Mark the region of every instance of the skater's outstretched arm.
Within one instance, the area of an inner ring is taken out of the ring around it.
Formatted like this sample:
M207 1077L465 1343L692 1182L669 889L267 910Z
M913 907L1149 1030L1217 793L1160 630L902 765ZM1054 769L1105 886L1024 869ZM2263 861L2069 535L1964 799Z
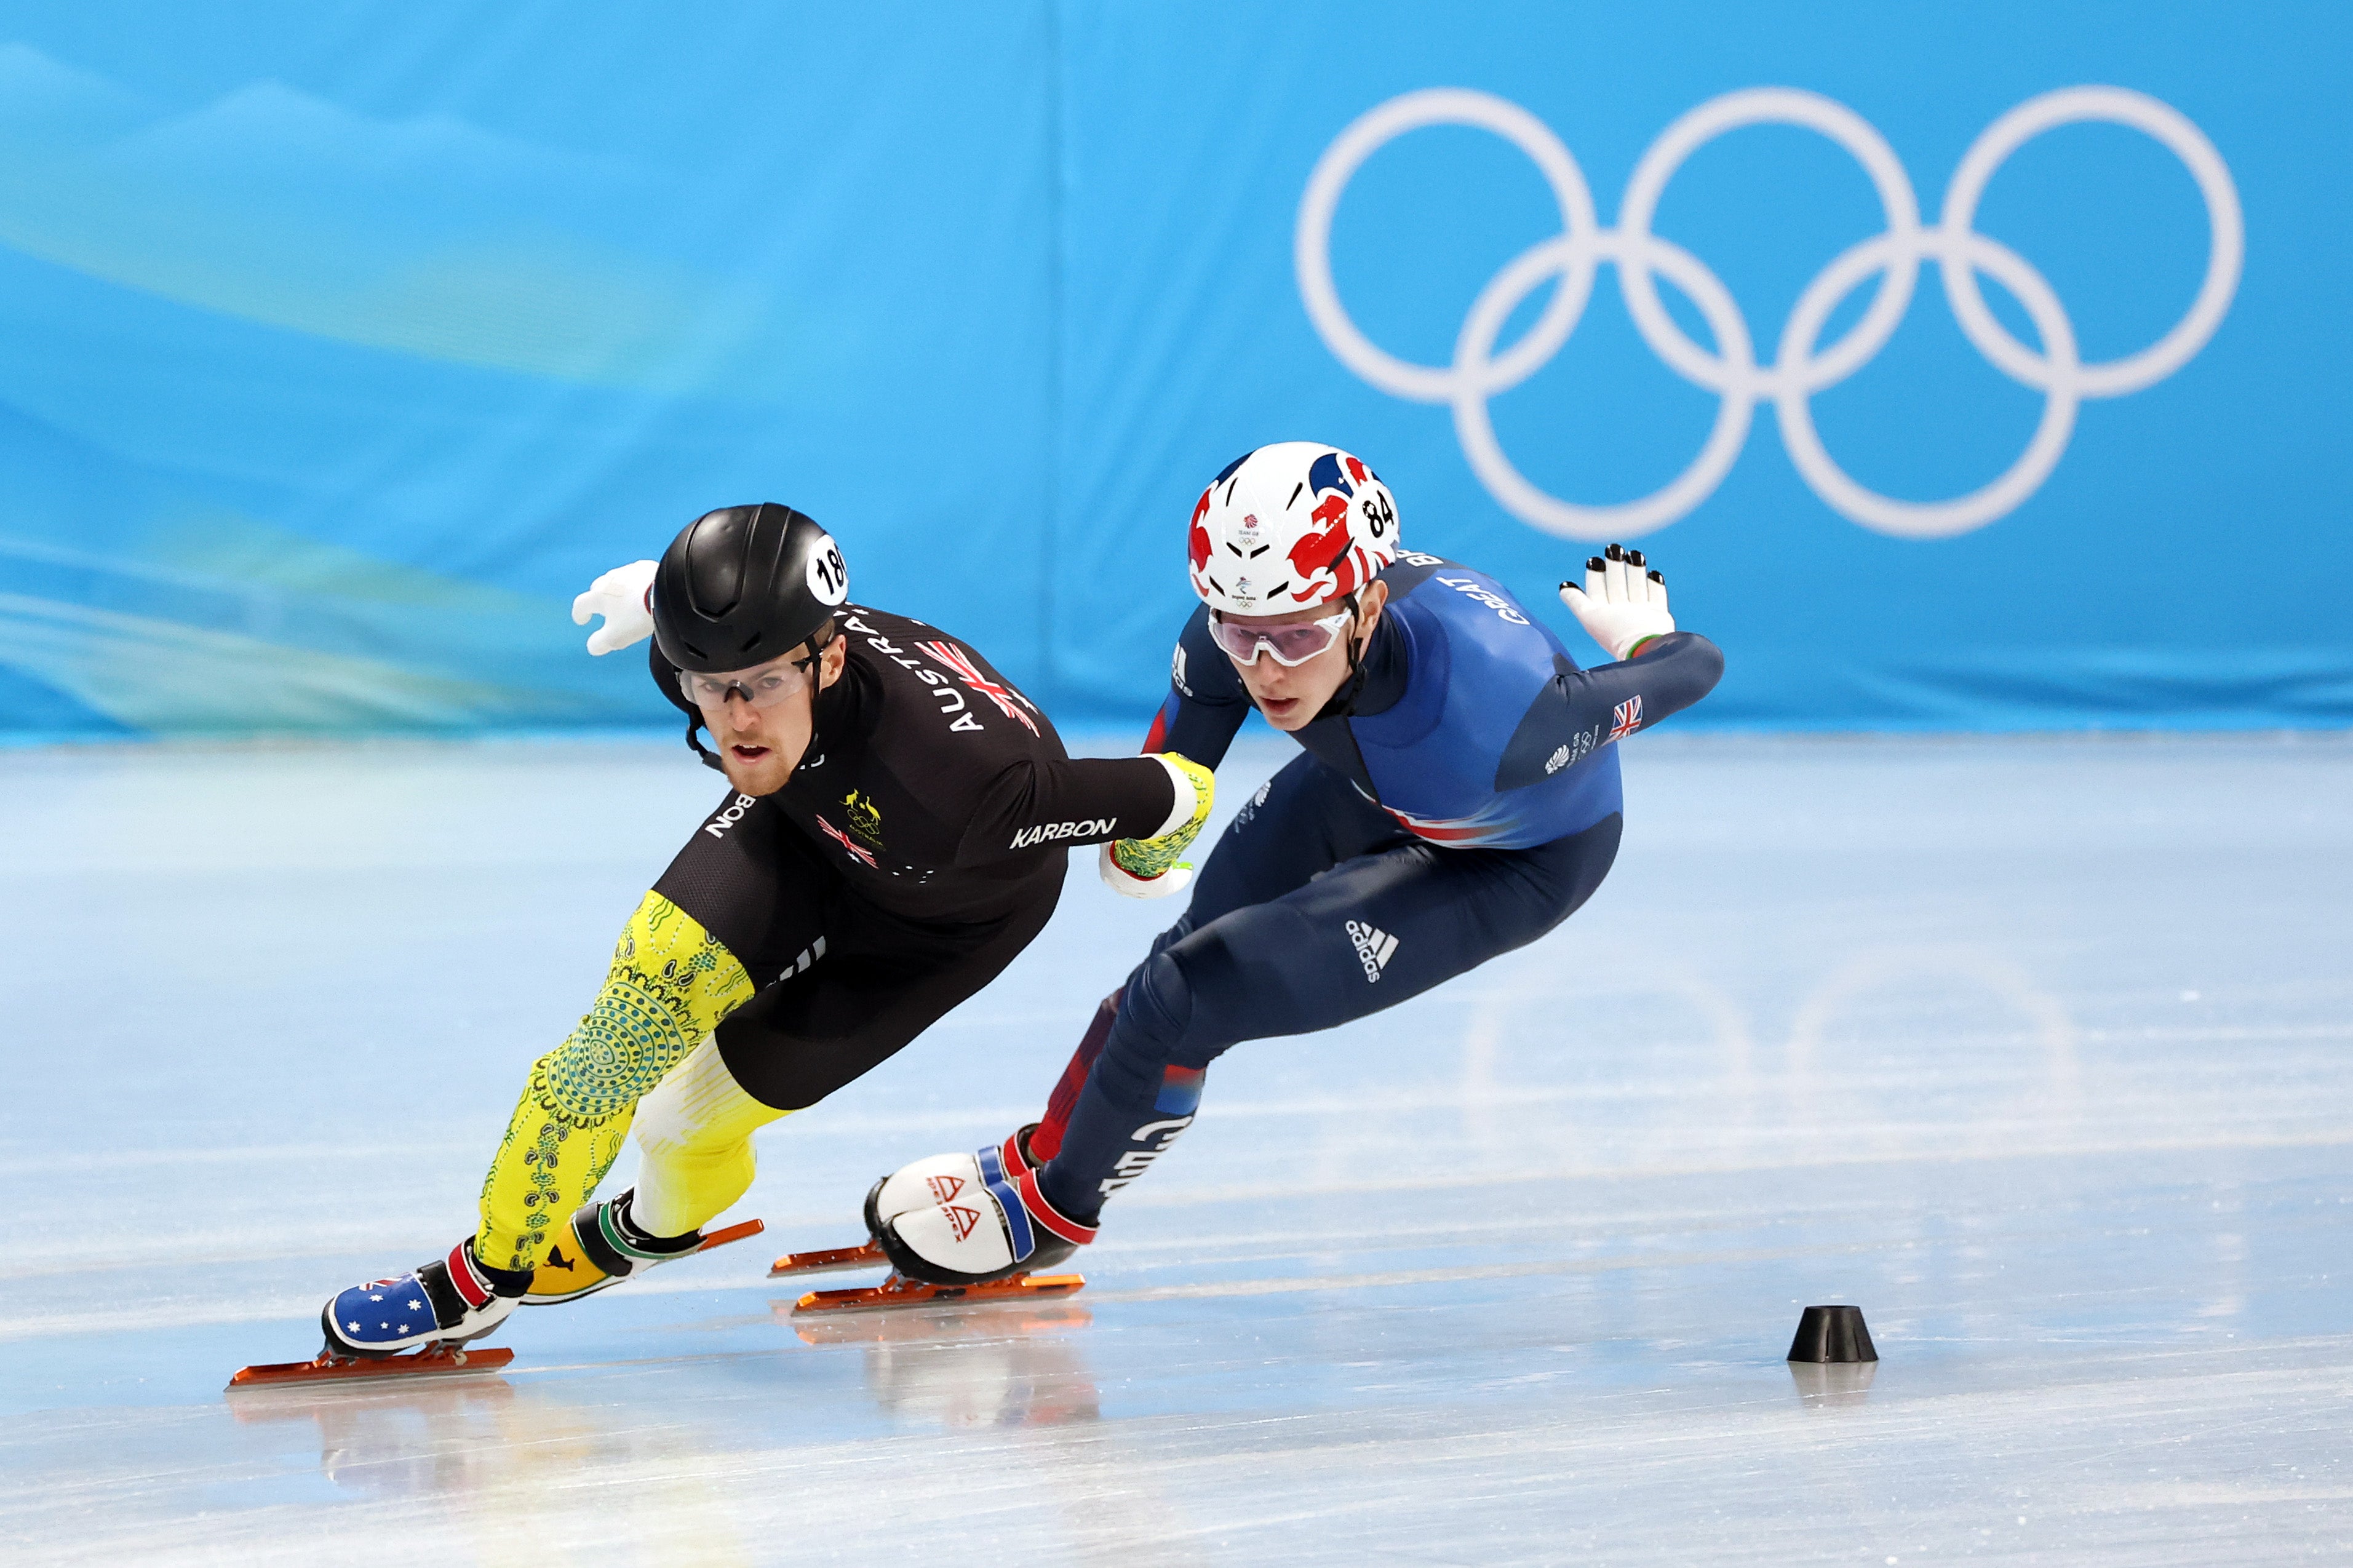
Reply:
M1107 758L1026 757L961 793L955 779L941 779L942 797L932 803L938 815L966 823L956 854L957 866L979 865L1046 846L1073 846L1154 837L1175 814L1181 769L1155 756ZM1184 818L1191 815L1195 792L1188 779L1183 784Z
M755 990L737 956L668 898L649 891L621 933L604 986L592 1008L563 1043L533 1062L530 1078L483 1184L476 1255L494 1269L530 1269L538 1265L542 1247L587 1198L618 1155L639 1099Z
M1611 543L1606 555L1589 560L1583 587L1563 583L1560 596L1614 662L1578 669L1562 660L1555 677L1530 704L1499 761L1493 786L1501 792L1542 784L1564 768L1640 729L1651 727L1704 699L1721 679L1725 662L1721 650L1705 637L1678 630L1669 610L1665 581L1640 554Z

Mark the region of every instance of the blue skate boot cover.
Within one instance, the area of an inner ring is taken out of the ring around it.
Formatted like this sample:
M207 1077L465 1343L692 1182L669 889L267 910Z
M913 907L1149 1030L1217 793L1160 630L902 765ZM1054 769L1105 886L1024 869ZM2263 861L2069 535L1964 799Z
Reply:
M375 1358L402 1353L437 1342L470 1341L491 1333L519 1304L519 1297L500 1294L473 1256L470 1237L452 1247L449 1253L405 1274L354 1286L339 1292L322 1310L322 1322L329 1350L337 1354Z

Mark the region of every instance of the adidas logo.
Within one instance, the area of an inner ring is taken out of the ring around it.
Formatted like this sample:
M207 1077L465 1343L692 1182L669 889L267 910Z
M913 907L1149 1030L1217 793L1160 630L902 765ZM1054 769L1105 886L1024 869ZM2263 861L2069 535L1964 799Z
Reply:
M1371 925L1352 920L1346 922L1346 928L1359 957L1368 983L1377 983L1398 944L1398 939Z

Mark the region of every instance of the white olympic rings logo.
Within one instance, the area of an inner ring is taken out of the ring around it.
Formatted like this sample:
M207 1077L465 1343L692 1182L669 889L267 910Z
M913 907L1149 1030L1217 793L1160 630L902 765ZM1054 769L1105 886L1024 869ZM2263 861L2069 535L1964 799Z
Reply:
M1671 123L1637 163L1614 228L1601 228L1584 177L1565 145L1527 110L1492 94L1459 88L1414 90L1378 105L1348 126L1317 161L1301 202L1293 255L1303 300L1326 346L1363 381L1400 398L1448 405L1471 468L1505 510L1543 531L1580 541L1634 536L1683 518L1716 489L1740 453L1757 403L1771 400L1791 461L1818 497L1853 521L1894 536L1936 538L1980 527L2016 508L2049 478L2068 443L2080 401L2136 392L2172 374L2202 348L2226 313L2240 277L2244 229L2235 185L2218 151L2190 121L2163 101L2121 88L2085 85L2045 93L2018 105L1988 126L1959 161L1936 226L1923 226L1912 182L1885 138L1851 109L1816 93L1784 88L1744 89L1707 101ZM2185 316L2152 345L2111 362L2082 362L2070 321L2046 279L2019 255L1971 228L1980 198L2000 165L2027 141L2063 124L2103 121L2141 131L2176 154L2197 183L2210 221L2210 257L2201 286ZM1523 150L1547 180L1564 228L1507 263L1476 297L1459 331L1451 365L1402 361L1369 342L1344 310L1331 272L1329 240L1335 212L1352 175L1380 147L1409 132L1442 124L1489 130ZM1769 122L1815 130L1851 153L1873 182L1886 229L1838 255L1799 294L1770 363L1758 363L1746 321L1720 279L1694 256L1650 230L1662 192L1683 163L1706 142L1734 129ZM1936 262L1947 298L1968 340L2002 373L2045 395L2042 417L2021 457L1992 483L1958 499L1924 503L1890 498L1859 485L1830 458L1814 425L1810 398L1853 374L1888 342L1908 308L1922 262ZM1711 433L1693 465L1662 489L1620 505L1585 506L1560 500L1526 480L1501 450L1489 416L1488 400L1532 376L1557 353L1578 322L1601 263L1615 265L1632 319L1651 350L1679 375L1722 398ZM1986 306L1977 273L1991 275L2022 304L2043 344L2040 353L2012 336ZM1697 306L1717 344L1713 353L1683 331L1660 301L1655 278L1662 274ZM1818 337L1835 307L1873 275L1882 281L1860 321L1834 343L1818 347ZM1527 334L1498 353L1495 339L1516 306L1552 279L1560 284Z

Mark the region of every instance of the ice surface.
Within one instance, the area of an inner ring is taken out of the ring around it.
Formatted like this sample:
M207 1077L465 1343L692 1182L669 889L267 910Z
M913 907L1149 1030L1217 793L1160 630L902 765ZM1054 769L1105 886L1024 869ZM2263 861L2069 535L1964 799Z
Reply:
M1345 1032L1243 1046L1211 1071L1201 1122L1110 1211L1080 1297L1039 1305L796 1324L762 1270L775 1252L856 1241L856 1204L872 1176L914 1155L991 1139L1036 1111L1084 1020L1166 910L1111 898L1081 868L1050 930L998 984L861 1084L762 1135L763 1174L744 1205L771 1233L587 1302L518 1315L510 1373L437 1384L223 1396L235 1366L310 1354L319 1301L337 1285L414 1263L458 1237L525 1065L586 1006L624 917L717 784L670 744L58 751L0 754L6 1216L0 1220L0 1535L8 1563L774 1563L1009 1559L1025 1563L2248 1563L2353 1554L2353 745L2345 739L1776 741L1665 735L1632 742L1625 853L1595 902L1547 941ZM1884 1358L1868 1378L1782 1363L1802 1304L1859 1302ZM1283 752L1269 741L1225 770L1228 807Z

